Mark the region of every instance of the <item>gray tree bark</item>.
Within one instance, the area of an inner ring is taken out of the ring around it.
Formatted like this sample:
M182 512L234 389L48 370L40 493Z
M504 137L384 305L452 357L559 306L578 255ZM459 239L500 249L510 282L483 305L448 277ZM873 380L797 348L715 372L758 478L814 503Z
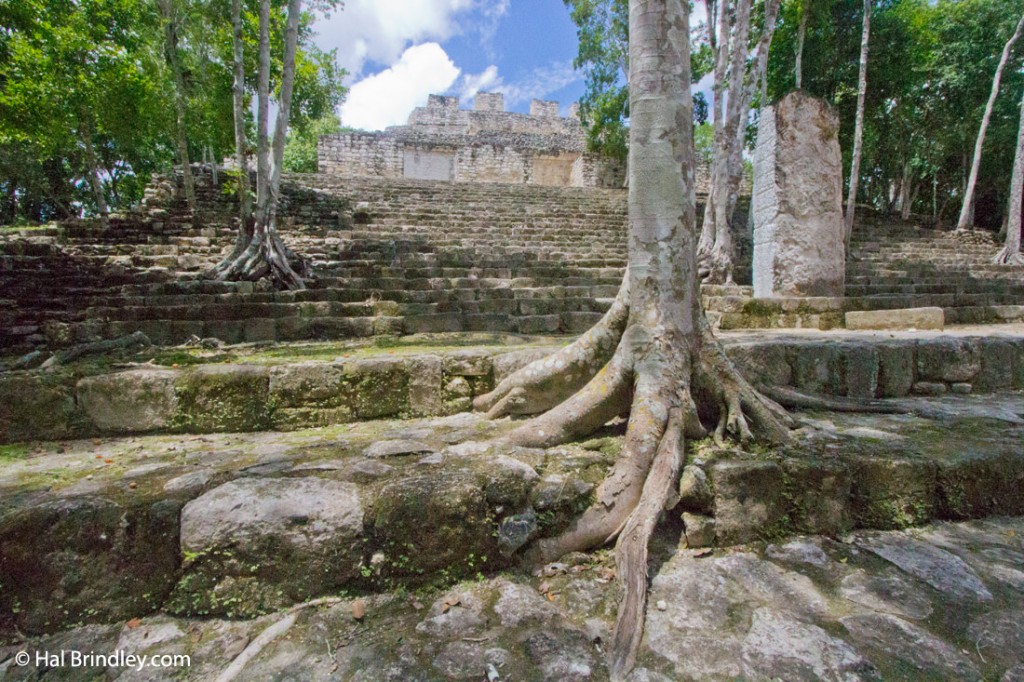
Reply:
M997 264L1024 264L1024 255L1021 251L1022 225L1021 213L1024 196L1024 97L1022 97L1018 133L1011 182L1004 246L992 261Z
M1010 52L1014 44L1019 38L1024 30L1024 15L1017 24L1015 31L1004 46L998 65L993 78L992 86L976 139L972 163L967 181L962 205L957 224L957 230L965 230L973 225L973 216L974 192L980 166L984 139L998 93L1002 74L1009 57Z
M872 0L864 0L864 8L858 86L858 95L848 197L845 218L845 243L849 244L852 233L855 214L855 204L859 180L859 169L862 153L864 118L864 110L867 85L867 68L869 49L871 7Z
M796 46L795 65L795 90L802 90L802 63L806 31L809 15L809 0L803 0L800 11L801 12L798 27Z
M185 85L178 53L179 40L178 35L180 20L178 8L174 0L159 0L160 11L165 25L165 56L172 75L174 86L176 141L178 156L182 167L183 183L187 206L195 219L197 210L194 178L191 171L187 137Z
M684 0L630 0L630 40L629 251L627 272L615 303L599 324L574 345L518 371L475 405L496 415L509 411L528 412L535 403L548 410L524 423L507 437L512 444L544 448L587 435L620 414L630 414L623 451L597 492L597 501L560 536L538 542L527 559L547 562L565 553L599 546L616 537L616 573L623 588L610 655L611 679L624 680L634 664L642 638L647 592L647 547L650 536L677 483L684 456L684 439L707 435L698 418L696 395L718 414L717 439L729 433L744 441L756 435L771 442L788 441L791 421L780 406L762 396L739 375L712 334L700 307L696 251L693 121L690 81L688 1ZM567 396L563 383L579 388Z
M84 109L80 113L80 138L83 144L84 157L88 181L94 197L102 226L109 227L109 208L106 200L100 175L99 162L92 138L92 115L90 111Z

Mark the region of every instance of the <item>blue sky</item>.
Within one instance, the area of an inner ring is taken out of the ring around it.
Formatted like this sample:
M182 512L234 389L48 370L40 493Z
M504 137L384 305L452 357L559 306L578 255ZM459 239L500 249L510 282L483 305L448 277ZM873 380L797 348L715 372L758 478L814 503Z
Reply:
M352 89L341 113L344 124L371 130L404 123L411 109L425 103L428 94L439 93L461 96L463 108L471 105L473 96L478 90L504 92L506 110L526 112L532 98L560 101L563 113L582 94L582 76L571 68L577 45L575 27L562 0L346 0L344 10L316 20L317 42L326 49L337 48L339 61L351 74L345 83Z

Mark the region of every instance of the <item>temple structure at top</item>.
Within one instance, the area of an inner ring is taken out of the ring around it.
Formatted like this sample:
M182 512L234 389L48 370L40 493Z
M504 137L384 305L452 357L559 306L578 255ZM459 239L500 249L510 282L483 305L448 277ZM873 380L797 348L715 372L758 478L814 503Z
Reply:
M471 183L505 183L562 186L622 188L624 179L624 164L586 152L585 134L579 119L577 105L571 106L568 118L560 116L558 102L532 100L529 115L504 111L503 94L481 92L474 97L474 109L460 109L458 97L431 95L426 106L414 109L405 126L392 126L381 132L348 132L320 137L318 147L318 169L320 173L341 177L402 178Z

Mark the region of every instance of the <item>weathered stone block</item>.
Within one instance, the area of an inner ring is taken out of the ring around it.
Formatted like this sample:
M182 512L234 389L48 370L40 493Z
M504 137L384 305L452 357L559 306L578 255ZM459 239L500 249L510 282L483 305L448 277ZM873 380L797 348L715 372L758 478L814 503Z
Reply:
M981 353L977 339L938 338L919 341L916 352L917 377L919 381L966 382L970 382L981 369Z
M936 465L932 461L909 459L887 459L860 457L851 462L852 483L851 488L852 512L855 526L880 529L894 529L923 524L934 517L937 502L936 495Z
M849 530L852 526L850 503L851 482L849 470L844 465L828 462L816 462L788 459L783 464L786 481L786 495L789 507L787 512L795 531L806 533L837 535Z
M793 385L803 392L831 395L844 395L846 391L845 365L841 348L830 344L804 343L791 347L791 361L793 368Z
M1012 387L1014 366L1017 361L1017 347L1010 339L992 338L983 338L978 342L981 354L981 369L971 382L974 392L989 392ZM1019 360L1024 363L1024 355Z
M715 496L714 508L715 523L718 542L724 545L743 543L754 539L770 531L782 518L785 512L783 501L783 471L779 465L773 462L743 461L736 460L719 462L712 467L711 474Z
M846 395L853 398L862 399L874 399L878 393L879 387L879 353L874 347L864 344L849 344L844 347L846 390Z
M886 343L875 346L879 359L878 396L885 398L906 396L910 391L914 382L914 341Z
M100 432L115 433L134 433L160 430L170 426L177 411L178 401L174 386L178 373L173 371L144 369L84 378L77 383L76 390L78 403L95 426Z
M7 513L0 522L0 566L0 610L27 633L50 632L84 622L111 622L146 615L159 605L173 585L179 567L178 522L182 502L174 499L158 500L139 498L121 503L96 495L83 495L62 499L55 499Z
M73 386L58 377L47 377L14 374L0 377L0 442L66 438L78 430L80 415L76 408Z
M408 401L410 413L415 416L429 416L443 414L442 386L443 378L443 362L441 357L429 355L411 358L408 363L409 380L408 387Z
M791 385L793 380L793 371L789 362L786 344L776 343L753 342L726 345L725 349L727 354L747 380L754 384L763 384L771 386L784 386Z
M997 515L1018 515L1024 512L1024 453L1004 453L999 457L968 458L939 463L937 475L940 512L943 518L956 519L966 519Z
M889 310L859 311L852 311L845 313L845 321L847 329L856 330L896 330L905 329L928 330L943 330L945 321L944 314L942 308L934 307L924 307Z
M185 505L181 513L181 552L192 560L186 562L185 573L175 589L170 606L172 611L193 614L251 615L293 601L301 601L341 585L358 576L361 559L363 514L358 487L351 483L309 477L303 478L244 478L221 485Z
M687 512L682 512L682 519L684 526L684 539L687 547L692 548L708 547L714 545L716 540L715 519L711 517Z
M842 202L842 168L838 134L838 118L828 103L795 91L762 113L758 134L758 145L754 155L754 178L752 202L754 225L753 283L755 297L790 296L842 296L844 292L845 260Z
M206 365L180 374L175 384L179 408L174 420L176 426L187 431L201 433L262 430L271 426L271 417L268 403L270 372L267 368L233 365Z
M694 465L685 466L680 478L679 491L680 498L679 502L680 508L686 511L708 514L712 512L714 505L714 495L709 484L706 474L702 468Z

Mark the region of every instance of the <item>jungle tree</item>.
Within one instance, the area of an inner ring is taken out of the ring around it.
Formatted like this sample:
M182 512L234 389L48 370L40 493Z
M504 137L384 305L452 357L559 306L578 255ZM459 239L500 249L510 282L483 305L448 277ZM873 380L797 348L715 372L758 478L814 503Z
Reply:
M685 440L707 435L698 414L712 413L718 440L730 433L744 441L757 437L771 443L788 442L790 419L782 408L756 391L737 371L713 335L701 309L696 254L693 119L690 73L689 9L686 0L631 0L629 16L630 99L628 220L629 232L628 265L622 286L611 308L589 332L554 355L530 364L503 380L494 391L478 398L473 405L493 417L511 413L539 413L511 432L508 440L522 446L549 447L590 434L614 417L628 413L629 419L622 453L597 491L596 500L562 535L538 542L531 559L547 562L565 553L599 546L616 537L617 576L625 591L617 616L611 659L612 679L623 679L633 665L641 641L647 593L647 543L671 493L684 459Z

